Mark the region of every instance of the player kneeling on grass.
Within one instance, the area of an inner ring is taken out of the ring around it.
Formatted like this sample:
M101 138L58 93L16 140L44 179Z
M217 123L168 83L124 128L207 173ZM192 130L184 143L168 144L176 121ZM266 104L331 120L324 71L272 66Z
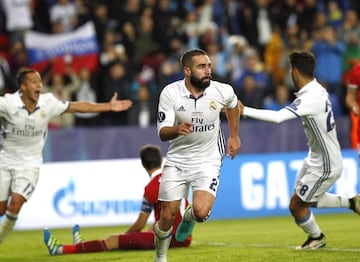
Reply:
M44 240L45 244L48 248L50 255L57 255L78 253L101 252L111 250L144 249L155 249L154 239L155 239L153 230L141 232L144 228L151 213L154 209L155 221L159 219L160 215L161 205L157 198L159 189L159 182L161 175L162 154L159 147L154 145L145 145L140 151L140 157L143 165L152 180L145 186L141 211L136 221L125 233L110 235L106 239L85 241L80 234L78 225L73 226L73 244L65 245L61 243L52 235L48 229L44 229ZM191 234L186 240L180 243L173 238L170 245L172 247L187 247L191 244ZM180 210L177 215L173 231L174 234L182 218ZM188 204L188 200L182 200L183 210Z
M296 224L303 229L308 236L307 240L300 246L296 249L316 249L326 246L326 240L325 236L320 229L310 208L349 208L360 215L360 196L355 196L350 199L344 196L334 195L327 192L341 175L343 168L343 164L340 146L338 141L335 122L333 115L331 103L326 89L318 83L314 77L316 62L314 56L308 52L292 52L290 58L291 73L294 85L297 90L295 94L296 98L291 105L285 107L278 111L259 109L252 108L240 105L240 114L256 119L275 123L279 123L290 119L301 118L308 142L309 152L297 177L294 193L290 201L289 207Z

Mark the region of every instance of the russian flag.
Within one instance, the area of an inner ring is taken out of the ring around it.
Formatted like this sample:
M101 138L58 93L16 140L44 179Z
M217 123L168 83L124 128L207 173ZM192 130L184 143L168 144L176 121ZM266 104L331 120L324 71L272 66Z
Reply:
M96 39L96 33L94 25L92 22L88 22L74 31L61 34L45 34L32 31L25 34L25 47L28 49L29 61L31 67L41 72L51 61L55 62L53 64L52 72L57 72L64 73L65 65L71 61L73 70L77 73L83 67L87 67L92 73L98 66L99 48Z

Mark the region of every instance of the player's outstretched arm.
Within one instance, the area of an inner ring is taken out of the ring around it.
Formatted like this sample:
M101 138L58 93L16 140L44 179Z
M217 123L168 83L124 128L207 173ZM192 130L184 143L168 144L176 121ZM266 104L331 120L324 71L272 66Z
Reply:
M245 106L244 105L243 115L244 115L251 118L268 122L275 123L280 123L287 120L293 119L299 116L285 107L277 111L273 110L262 109L258 109Z
M72 113L78 112L83 113L103 112L112 111L116 112L125 111L129 109L132 105L132 101L130 100L117 100L117 93L115 93L111 100L107 103L94 103L82 101L76 102L70 102L70 105L67 111L67 112Z

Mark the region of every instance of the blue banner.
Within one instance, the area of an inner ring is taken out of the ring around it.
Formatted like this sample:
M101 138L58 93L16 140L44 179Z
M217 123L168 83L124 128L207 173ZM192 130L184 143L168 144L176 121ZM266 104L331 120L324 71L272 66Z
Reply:
M294 153L249 154L237 156L233 161L229 158L225 159L222 167L220 179L220 185L211 217L213 219L248 218L253 217L283 215L290 215L288 208L289 202L293 192L293 188L298 170L302 167L303 160L306 156L307 152L298 152ZM341 177L330 190L331 193L352 197L360 192L358 156L355 150L343 150L344 170ZM349 209L332 209L314 209L314 213L320 213L349 212Z

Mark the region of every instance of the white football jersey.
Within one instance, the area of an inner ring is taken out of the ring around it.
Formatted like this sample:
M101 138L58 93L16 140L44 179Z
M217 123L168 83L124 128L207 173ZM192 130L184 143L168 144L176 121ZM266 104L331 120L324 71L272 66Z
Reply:
M157 128L159 133L162 127L169 126L174 126L184 122L191 122L193 125L193 132L185 136L180 136L170 141L167 156L167 160L166 164L181 167L197 166L201 163L208 163L216 165L220 165L225 152L226 142L220 126L220 113L223 108L235 108L238 101L233 89L230 85L211 80L209 87L204 91L203 95L195 99L185 86L185 80L180 80L166 86L161 93L159 102L158 113Z
M29 113L21 100L19 91L12 94L7 94L0 98L0 111L2 135L2 143L0 153L0 168L3 167L19 169L25 169L29 167L40 167L43 161L42 152L47 137L48 125L49 120L53 117L61 114L65 112L69 106L69 102L64 102L57 99L50 93L40 95L37 107L33 113Z
M326 171L342 168L342 158L340 146L338 140L335 122L333 115L332 108L326 89L322 87L315 79L295 93L297 98L288 106L278 111L256 109L245 107L243 114L250 117L266 121L278 123L290 119L301 117L308 143L309 149L308 156L306 161L310 166L320 168Z

